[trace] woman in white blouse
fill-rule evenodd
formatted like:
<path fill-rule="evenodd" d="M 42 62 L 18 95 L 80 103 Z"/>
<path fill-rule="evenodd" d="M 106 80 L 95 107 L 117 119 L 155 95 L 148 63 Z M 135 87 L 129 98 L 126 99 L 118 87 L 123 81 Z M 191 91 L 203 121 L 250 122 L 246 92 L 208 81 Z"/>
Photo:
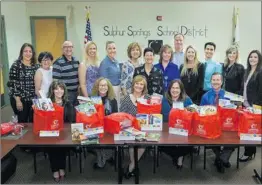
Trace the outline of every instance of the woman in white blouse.
<path fill-rule="evenodd" d="M 38 57 L 38 62 L 40 63 L 41 67 L 36 71 L 34 79 L 35 83 L 35 92 L 38 98 L 43 98 L 47 97 L 48 93 L 48 90 L 52 81 L 52 69 L 51 64 L 52 66 L 53 57 L 51 53 L 49 52 L 41 52 Z M 42 92 L 42 95 L 39 93 Z M 45 97 L 42 97 L 43 96 Z"/>

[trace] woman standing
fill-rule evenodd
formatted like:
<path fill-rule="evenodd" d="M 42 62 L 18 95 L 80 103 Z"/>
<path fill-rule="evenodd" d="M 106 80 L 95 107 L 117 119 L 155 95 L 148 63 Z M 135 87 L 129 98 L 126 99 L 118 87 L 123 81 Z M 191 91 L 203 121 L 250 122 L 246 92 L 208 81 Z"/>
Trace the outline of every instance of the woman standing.
<path fill-rule="evenodd" d="M 261 52 L 257 50 L 252 50 L 248 56 L 247 63 L 247 68 L 244 77 L 244 89 L 243 93 L 244 99 L 244 106 L 247 107 L 252 107 L 253 105 L 257 105 L 262 106 L 262 57 Z M 256 147 L 245 147 L 245 151 L 243 156 L 240 158 L 240 162 L 245 162 L 254 158 L 256 153 Z"/>
<path fill-rule="evenodd" d="M 242 94 L 241 89 L 243 83 L 245 70 L 243 66 L 243 65 L 238 63 L 239 53 L 237 47 L 233 46 L 230 46 L 226 51 L 226 59 L 223 66 L 223 71 L 224 85 L 224 89 L 229 92 L 237 94 Z"/>
<path fill-rule="evenodd" d="M 169 114 L 173 106 L 174 101 L 175 102 L 183 102 L 184 106 L 185 107 L 186 107 L 193 104 L 192 100 L 187 96 L 183 85 L 181 81 L 179 80 L 174 80 L 170 82 L 169 86 L 162 103 L 162 111 L 164 122 L 168 122 Z M 160 150 L 171 156 L 174 165 L 179 169 L 181 169 L 183 165 L 183 160 L 185 155 L 186 155 L 192 151 L 193 147 L 189 146 L 183 146 L 179 147 L 175 146 L 168 146 L 166 147 L 161 147 Z"/>
<path fill-rule="evenodd" d="M 184 62 L 185 63 L 180 66 L 180 74 L 181 80 L 185 88 L 186 94 L 191 98 L 193 102 L 199 105 L 201 98 L 203 88 L 204 74 L 204 66 L 203 64 L 199 62 L 196 49 L 192 46 L 191 45 L 186 48 Z"/>
<path fill-rule="evenodd" d="M 148 94 L 151 95 L 154 93 L 161 94 L 162 96 L 163 92 L 163 74 L 161 70 L 156 68 L 153 64 L 154 60 L 154 52 L 152 48 L 146 48 L 144 51 L 144 55 L 145 63 L 144 65 L 139 67 L 135 69 L 134 76 L 141 75 L 145 77 L 146 79 L 147 84 L 148 88 Z"/>
<path fill-rule="evenodd" d="M 110 81 L 113 86 L 114 91 L 116 96 L 116 99 L 119 105 L 120 102 L 120 82 L 121 77 L 120 66 L 119 62 L 116 59 L 116 46 L 114 42 L 112 41 L 107 41 L 106 46 L 107 55 L 103 60 L 99 68 L 99 76 L 102 77 L 106 78 Z"/>
<path fill-rule="evenodd" d="M 68 99 L 67 91 L 66 86 L 63 82 L 59 81 L 53 81 L 49 89 L 48 98 L 50 98 L 53 103 L 59 106 L 64 107 L 64 123 L 75 123 L 76 118 L 76 114 L 75 110 L 73 106 Z M 71 150 L 69 148 L 65 147 L 49 147 L 51 148 L 47 148 L 48 153 L 50 162 L 51 169 L 53 173 L 53 177 L 56 182 L 60 181 L 60 179 L 63 179 L 65 175 L 66 159 L 66 154 L 68 150 Z"/>
<path fill-rule="evenodd" d="M 120 87 L 121 85 L 121 90 L 123 97 L 131 93 L 131 89 L 133 77 L 135 69 L 136 68 L 140 66 L 141 64 L 139 60 L 142 54 L 142 50 L 140 46 L 137 42 L 133 42 L 128 46 L 127 51 L 128 56 L 129 60 L 127 62 L 123 63 L 122 67 L 121 78 L 121 82 Z"/>
<path fill-rule="evenodd" d="M 37 98 L 41 98 L 40 92 L 41 90 L 45 97 L 47 97 L 49 88 L 51 83 L 52 83 L 53 78 L 52 77 L 52 69 L 51 64 L 52 66 L 53 57 L 51 53 L 49 52 L 41 52 L 38 57 L 38 62 L 39 62 L 41 66 L 40 67 L 36 72 L 34 79 L 35 83 L 35 94 L 39 97 Z M 42 98 L 44 98 L 43 96 Z"/>
<path fill-rule="evenodd" d="M 113 113 L 118 112 L 117 102 L 115 98 L 115 94 L 112 85 L 108 79 L 101 77 L 95 82 L 92 92 L 92 96 L 101 96 L 105 111 L 105 116 L 109 115 Z M 100 169 L 105 167 L 106 163 L 106 162 L 111 161 L 112 163 L 113 155 L 113 151 L 110 149 L 101 149 L 96 151 L 97 153 L 97 161 L 93 166 L 94 169 Z"/>
<path fill-rule="evenodd" d="M 161 70 L 163 74 L 164 83 L 163 81 L 164 87 L 163 85 L 164 92 L 166 92 L 169 84 L 172 80 L 177 79 L 181 78 L 180 77 L 179 73 L 178 66 L 172 62 L 173 58 L 173 52 L 172 47 L 168 45 L 165 45 L 161 47 L 160 52 L 160 58 L 159 63 L 155 65 L 155 67 Z"/>
<path fill-rule="evenodd" d="M 91 41 L 87 43 L 85 47 L 85 61 L 81 63 L 80 64 L 78 69 L 79 77 L 80 88 L 80 92 L 83 96 L 88 97 L 88 95 L 90 95 L 95 82 L 98 79 L 99 75 L 99 67 L 98 60 L 99 62 L 97 51 L 97 45 L 92 41 Z"/>
<path fill-rule="evenodd" d="M 39 67 L 36 60 L 35 55 L 34 47 L 30 44 L 26 43 L 22 45 L 18 59 L 13 63 L 10 69 L 8 86 L 10 90 L 9 97 L 10 95 L 10 101 L 12 108 L 14 112 L 18 117 L 18 122 L 21 123 L 33 122 L 32 100 L 35 96 L 35 88 L 34 77 L 36 72 Z"/>
<path fill-rule="evenodd" d="M 140 75 L 136 76 L 135 76 L 133 80 L 131 90 L 131 94 L 127 94 L 123 99 L 121 102 L 120 109 L 121 112 L 129 113 L 135 117 L 137 113 L 137 99 L 145 97 L 145 96 L 147 93 L 147 83 L 144 77 Z M 129 179 L 130 177 L 134 176 L 134 167 L 135 163 L 134 158 L 134 150 L 133 148 L 129 148 L 130 162 L 126 170 L 125 174 L 125 178 Z M 139 148 L 138 151 L 138 160 L 140 159 L 143 154 L 145 150 L 145 148 Z"/>

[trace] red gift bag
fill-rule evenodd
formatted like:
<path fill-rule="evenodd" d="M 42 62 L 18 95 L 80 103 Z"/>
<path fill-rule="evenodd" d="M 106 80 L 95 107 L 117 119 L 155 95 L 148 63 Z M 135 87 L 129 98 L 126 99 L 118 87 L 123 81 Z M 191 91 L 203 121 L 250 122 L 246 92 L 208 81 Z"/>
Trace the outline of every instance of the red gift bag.
<path fill-rule="evenodd" d="M 220 123 L 223 131 L 237 131 L 238 129 L 238 110 L 236 109 L 232 109 L 220 107 L 218 107 L 218 110 L 220 119 Z"/>
<path fill-rule="evenodd" d="M 105 117 L 104 122 L 104 127 L 105 131 L 111 134 L 117 134 L 121 131 L 120 122 L 124 121 L 125 120 L 130 120 L 132 122 L 132 126 L 137 129 L 140 130 L 141 130 L 141 128 L 137 119 L 133 116 L 127 113 L 119 112 L 121 113 L 114 113 Z"/>
<path fill-rule="evenodd" d="M 161 114 L 162 108 L 162 104 L 147 105 L 139 103 L 138 101 L 137 104 L 137 113 L 140 114 Z"/>
<path fill-rule="evenodd" d="M 49 111 L 39 110 L 35 108 L 34 107 L 33 124 L 33 132 L 36 134 L 38 134 L 40 130 L 46 131 L 50 131 L 57 130 L 61 131 L 63 129 L 64 123 L 64 108 L 55 104 L 53 104 L 55 110 L 53 111 Z"/>
<path fill-rule="evenodd" d="M 91 128 L 104 127 L 104 116 L 105 118 L 104 110 L 104 106 L 100 104 L 96 104 L 94 105 L 96 109 L 96 113 L 95 113 L 91 115 L 90 116 L 85 114 L 86 113 L 78 112 L 76 114 L 76 122 L 78 123 L 82 123 L 84 124 L 84 128 Z M 103 137 L 103 134 L 99 134 L 100 137 Z"/>
<path fill-rule="evenodd" d="M 222 132 L 218 114 L 213 115 L 201 116 L 197 113 L 194 114 L 193 123 L 193 134 L 204 138 L 213 139 L 220 137 Z"/>
<path fill-rule="evenodd" d="M 262 127 L 261 123 L 262 119 L 262 115 L 260 114 L 254 114 L 249 112 L 239 111 L 239 124 L 238 131 L 238 135 L 239 137 L 241 133 L 246 134 L 262 134 L 261 127 Z"/>
<path fill-rule="evenodd" d="M 194 113 L 186 110 L 172 109 L 169 114 L 169 117 L 168 126 L 174 128 L 183 129 L 188 130 L 188 135 L 192 135 L 193 131 L 192 126 L 192 122 Z"/>

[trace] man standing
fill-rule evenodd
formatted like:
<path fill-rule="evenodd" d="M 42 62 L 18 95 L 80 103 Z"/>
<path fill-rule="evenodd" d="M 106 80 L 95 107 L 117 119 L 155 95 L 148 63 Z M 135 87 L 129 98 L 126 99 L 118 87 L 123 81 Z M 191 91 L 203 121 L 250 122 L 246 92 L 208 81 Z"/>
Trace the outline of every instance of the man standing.
<path fill-rule="evenodd" d="M 212 59 L 216 48 L 216 45 L 212 42 L 207 42 L 204 47 L 205 51 L 205 61 L 203 62 L 205 66 L 204 81 L 204 85 L 203 89 L 205 93 L 206 92 L 208 91 L 212 88 L 211 85 L 211 78 L 212 74 L 216 72 L 221 73 L 222 73 L 222 65 L 218 62 L 217 62 Z"/>
<path fill-rule="evenodd" d="M 180 65 L 184 63 L 184 54 L 183 50 L 184 40 L 184 35 L 181 33 L 179 33 L 174 35 L 174 44 L 175 52 L 173 54 L 173 60 L 172 62 L 178 66 L 178 70 L 180 67 Z"/>
<path fill-rule="evenodd" d="M 78 104 L 77 103 L 78 88 L 79 84 L 78 71 L 79 62 L 76 58 L 72 56 L 73 54 L 73 45 L 71 41 L 65 41 L 62 46 L 63 54 L 62 56 L 57 59 L 56 60 L 53 65 L 53 79 L 56 80 L 60 80 L 65 83 L 66 86 L 68 91 L 68 97 L 70 102 L 74 105 Z"/>
<path fill-rule="evenodd" d="M 224 99 L 225 91 L 222 89 L 221 88 L 223 82 L 223 78 L 221 74 L 216 72 L 212 74 L 211 79 L 212 88 L 207 92 L 202 97 L 200 105 L 213 105 L 217 106 L 218 104 L 219 99 Z M 212 149 L 216 156 L 215 163 L 216 167 L 218 172 L 223 173 L 224 173 L 225 169 L 225 167 L 230 169 L 231 165 L 229 161 L 229 160 L 234 150 L 234 147 L 223 147 L 223 149 L 221 149 L 221 146 L 216 146 L 218 147 L 212 147 Z"/>

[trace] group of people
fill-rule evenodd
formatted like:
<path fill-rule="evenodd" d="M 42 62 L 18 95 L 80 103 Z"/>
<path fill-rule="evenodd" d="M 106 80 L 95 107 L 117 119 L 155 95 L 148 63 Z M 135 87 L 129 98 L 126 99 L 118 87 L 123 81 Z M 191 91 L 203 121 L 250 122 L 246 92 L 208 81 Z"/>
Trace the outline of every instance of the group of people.
<path fill-rule="evenodd" d="M 212 41 L 204 44 L 205 60 L 201 62 L 199 61 L 196 48 L 190 45 L 184 49 L 184 34 L 175 34 L 174 39 L 174 52 L 171 46 L 166 44 L 161 47 L 159 62 L 154 65 L 154 51 L 151 47 L 143 50 L 137 41 L 128 45 L 127 52 L 128 60 L 123 63 L 119 63 L 116 57 L 117 49 L 116 44 L 112 41 L 106 42 L 107 56 L 100 62 L 98 56 L 98 49 L 96 43 L 90 40 L 85 46 L 85 57 L 82 63 L 73 55 L 73 42 L 65 41 L 62 46 L 63 55 L 55 60 L 50 52 L 40 52 L 37 63 L 35 50 L 31 44 L 25 43 L 21 48 L 18 59 L 13 63 L 10 69 L 8 86 L 10 90 L 10 101 L 14 112 L 18 117 L 18 122 L 33 122 L 32 98 L 41 98 L 41 91 L 55 103 L 65 108 L 64 123 L 74 123 L 76 113 L 74 107 L 78 104 L 77 96 L 101 96 L 105 109 L 105 115 L 117 112 L 125 112 L 135 116 L 137 112 L 137 98 L 147 97 L 155 93 L 163 95 L 162 106 L 163 121 L 167 122 L 169 113 L 172 107 L 173 102 L 182 101 L 186 107 L 194 103 L 198 105 L 217 105 L 219 99 L 223 99 L 226 90 L 244 96 L 243 106 L 262 105 L 262 57 L 260 51 L 256 50 L 251 51 L 248 56 L 246 70 L 238 61 L 239 56 L 238 47 L 232 46 L 226 50 L 224 63 L 220 63 L 212 59 L 217 46 Z M 65 168 L 66 152 L 60 149 L 49 148 L 49 157 L 54 179 L 58 181 L 65 176 Z M 225 168 L 230 167 L 229 159 L 234 149 L 229 147 L 216 147 L 212 149 L 216 155 L 215 164 L 219 172 L 224 172 Z M 182 168 L 184 156 L 192 151 L 192 147 L 160 147 L 161 151 L 171 156 L 175 166 Z M 112 161 L 112 152 L 108 150 L 98 150 L 97 155 L 97 162 L 93 165 L 95 169 L 103 168 L 107 162 Z M 134 177 L 134 150 L 130 148 L 130 161 L 125 173 L 126 178 Z M 245 152 L 240 161 L 244 162 L 253 158 L 256 152 L 256 147 L 246 147 Z M 138 152 L 139 160 L 146 149 L 140 148 Z M 143 54 L 144 62 L 140 59 Z"/>

